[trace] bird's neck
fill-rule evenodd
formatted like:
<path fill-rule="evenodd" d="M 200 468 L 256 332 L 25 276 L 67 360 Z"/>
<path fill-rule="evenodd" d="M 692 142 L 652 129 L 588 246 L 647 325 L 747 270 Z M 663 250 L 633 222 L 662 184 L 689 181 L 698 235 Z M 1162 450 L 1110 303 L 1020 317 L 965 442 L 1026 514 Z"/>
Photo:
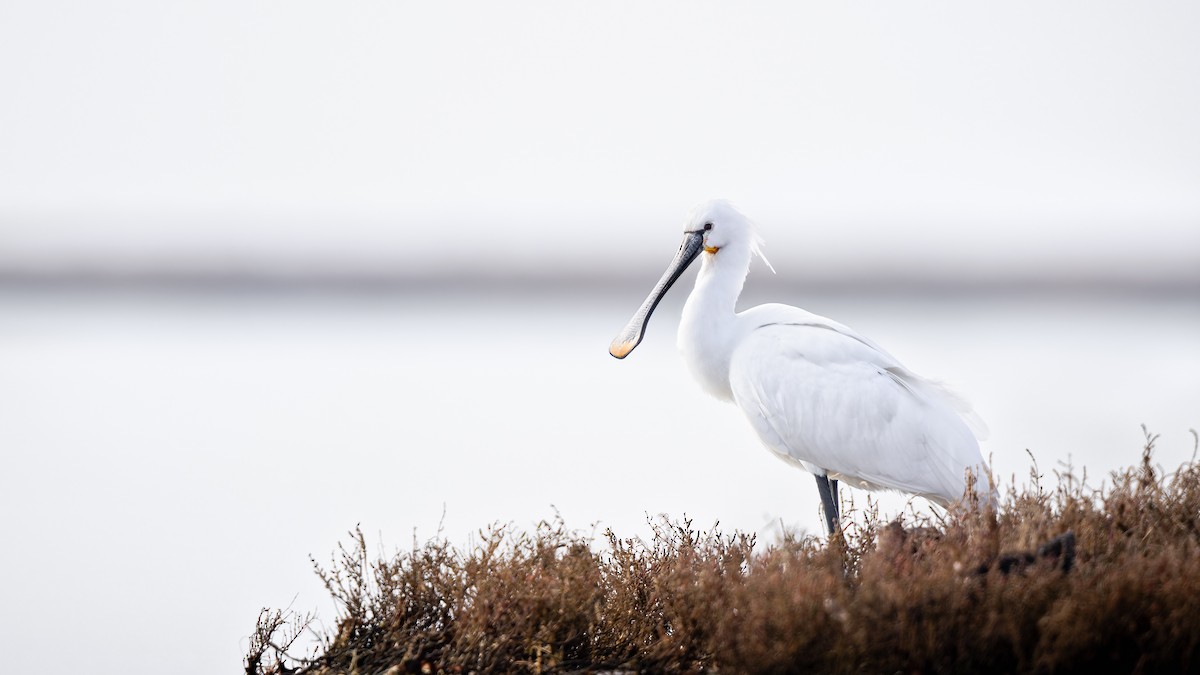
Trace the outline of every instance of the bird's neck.
<path fill-rule="evenodd" d="M 695 287 L 688 300 L 688 304 L 692 304 L 694 299 L 703 309 L 705 314 L 714 317 L 732 317 L 746 278 L 750 261 L 749 251 L 741 251 L 729 248 L 725 248 L 714 254 L 706 253 L 702 254 L 702 263 Z"/>
<path fill-rule="evenodd" d="M 685 303 L 679 328 L 678 347 L 690 371 L 706 391 L 720 398 L 728 399 L 732 398 L 728 378 L 728 369 L 733 347 L 736 342 L 736 304 L 747 275 L 750 257 L 748 248 L 743 251 L 733 247 L 726 247 L 714 254 L 702 254 L 702 265 L 693 290 Z"/>

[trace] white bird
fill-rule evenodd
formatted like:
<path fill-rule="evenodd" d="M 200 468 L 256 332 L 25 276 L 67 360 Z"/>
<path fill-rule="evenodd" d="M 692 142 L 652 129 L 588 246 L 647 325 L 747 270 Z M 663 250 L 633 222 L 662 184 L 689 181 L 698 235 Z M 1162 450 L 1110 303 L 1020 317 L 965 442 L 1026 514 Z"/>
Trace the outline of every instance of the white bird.
<path fill-rule="evenodd" d="M 916 375 L 872 341 L 839 323 L 792 306 L 769 303 L 736 313 L 735 306 L 748 273 L 752 255 L 760 255 L 761 242 L 751 222 L 727 202 L 719 200 L 698 206 L 686 221 L 683 243 L 664 275 L 610 347 L 610 355 L 623 360 L 641 341 L 651 314 L 670 287 L 698 256 L 703 264 L 684 307 L 678 333 L 678 347 L 692 375 L 706 392 L 738 406 L 764 445 L 784 461 L 813 473 L 816 478 L 829 533 L 833 534 L 839 518 L 838 481 L 869 490 L 894 490 L 918 495 L 944 507 L 965 496 L 970 473 L 982 504 L 992 500 L 988 470 L 967 420 L 976 421 L 968 405 L 940 385 Z"/>

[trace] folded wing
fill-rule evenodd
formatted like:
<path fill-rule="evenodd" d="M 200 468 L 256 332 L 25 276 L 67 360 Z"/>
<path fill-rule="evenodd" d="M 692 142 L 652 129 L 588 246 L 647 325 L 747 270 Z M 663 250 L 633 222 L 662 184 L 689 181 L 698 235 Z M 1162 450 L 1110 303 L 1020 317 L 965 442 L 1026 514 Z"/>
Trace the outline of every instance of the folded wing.
<path fill-rule="evenodd" d="M 944 505 L 963 496 L 968 470 L 983 478 L 980 493 L 986 500 L 988 492 L 986 470 L 976 439 L 956 407 L 963 407 L 961 400 L 949 397 L 940 386 L 914 375 L 883 350 L 839 324 L 807 314 L 766 320 L 742 340 L 730 362 L 730 383 L 734 398 L 766 446 L 782 457 L 866 489 L 892 489 L 924 496 Z"/>

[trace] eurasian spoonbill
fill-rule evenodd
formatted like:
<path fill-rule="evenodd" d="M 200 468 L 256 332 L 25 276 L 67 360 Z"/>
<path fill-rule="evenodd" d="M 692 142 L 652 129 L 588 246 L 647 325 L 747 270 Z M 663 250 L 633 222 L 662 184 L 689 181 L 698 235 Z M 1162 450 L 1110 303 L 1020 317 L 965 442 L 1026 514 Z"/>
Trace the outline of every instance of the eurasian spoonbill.
<path fill-rule="evenodd" d="M 671 286 L 698 256 L 703 264 L 683 310 L 676 343 L 691 373 L 706 392 L 739 407 L 764 445 L 782 459 L 816 476 L 828 530 L 833 534 L 839 518 L 838 481 L 869 490 L 895 490 L 918 495 L 944 507 L 965 495 L 968 473 L 975 475 L 976 493 L 985 504 L 992 498 L 988 470 L 966 419 L 974 419 L 968 405 L 940 385 L 916 375 L 872 341 L 839 323 L 792 306 L 768 303 L 737 313 L 734 308 L 748 273 L 752 255 L 760 255 L 760 240 L 751 222 L 727 202 L 718 200 L 696 207 L 686 222 L 682 245 L 656 286 L 610 346 L 610 355 L 623 360 L 642 340 L 650 315 Z"/>

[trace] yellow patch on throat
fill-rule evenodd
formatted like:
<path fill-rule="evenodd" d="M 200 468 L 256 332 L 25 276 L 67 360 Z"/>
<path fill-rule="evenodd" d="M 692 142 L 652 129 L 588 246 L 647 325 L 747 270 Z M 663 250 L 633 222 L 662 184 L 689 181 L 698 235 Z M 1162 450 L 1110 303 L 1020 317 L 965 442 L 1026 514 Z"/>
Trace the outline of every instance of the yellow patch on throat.
<path fill-rule="evenodd" d="M 711 246 L 705 246 L 703 250 L 707 253 L 712 254 L 718 253 L 719 247 Z"/>

